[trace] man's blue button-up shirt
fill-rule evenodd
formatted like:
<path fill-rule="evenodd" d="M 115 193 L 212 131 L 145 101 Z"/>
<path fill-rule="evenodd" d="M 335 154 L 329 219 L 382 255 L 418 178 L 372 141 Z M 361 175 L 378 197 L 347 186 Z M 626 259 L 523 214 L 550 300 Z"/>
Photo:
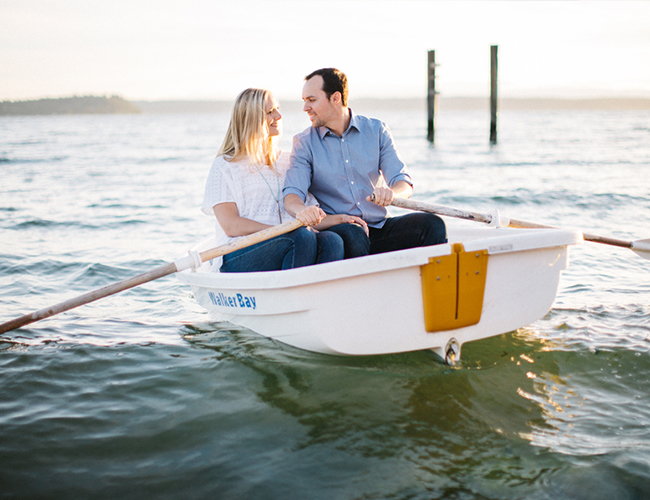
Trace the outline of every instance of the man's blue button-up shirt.
<path fill-rule="evenodd" d="M 291 158 L 291 166 L 287 173 L 283 191 L 284 198 L 290 193 L 297 194 L 304 202 L 308 191 L 315 196 L 323 210 L 328 214 L 346 214 L 360 217 L 372 227 L 379 228 L 383 226 L 387 213 L 386 209 L 366 200 L 367 196 L 371 195 L 375 186 L 380 186 L 384 181 L 390 188 L 400 179 L 412 184 L 405 165 L 400 159 L 391 134 L 387 126 L 379 120 L 353 114 L 350 109 L 351 117 L 349 126 L 340 138 L 325 127 L 310 128 L 294 137 Z"/>

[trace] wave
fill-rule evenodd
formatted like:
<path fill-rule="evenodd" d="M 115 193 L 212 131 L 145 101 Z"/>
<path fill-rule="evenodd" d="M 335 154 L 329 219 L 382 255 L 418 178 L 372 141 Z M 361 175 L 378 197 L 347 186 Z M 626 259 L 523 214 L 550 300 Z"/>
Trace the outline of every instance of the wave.
<path fill-rule="evenodd" d="M 133 161 L 138 164 L 143 164 L 141 165 L 150 164 L 172 162 L 186 161 L 188 159 L 185 157 L 174 156 L 170 157 L 151 157 L 141 158 Z"/>
<path fill-rule="evenodd" d="M 448 190 L 435 193 L 430 191 L 421 193 L 423 199 L 435 199 L 437 203 L 447 205 L 460 204 L 482 206 L 568 206 L 578 209 L 598 209 L 605 206 L 610 207 L 645 205 L 648 198 L 622 193 L 581 193 L 567 190 L 563 191 L 552 190 L 546 191 L 537 191 L 521 188 L 508 195 L 480 196 L 473 196 L 454 194 Z"/>
<path fill-rule="evenodd" d="M 34 219 L 17 223 L 11 226 L 7 226 L 6 229 L 19 231 L 23 230 L 27 230 L 35 228 L 71 228 L 98 231 L 104 231 L 108 229 L 114 229 L 126 226 L 130 226 L 147 224 L 147 221 L 140 219 L 132 219 L 122 220 L 115 222 L 103 222 L 100 224 L 93 224 L 77 221 L 56 221 L 41 219 Z M 17 211 L 12 208 L 4 209 L 0 208 L 0 211 Z"/>
<path fill-rule="evenodd" d="M 30 258 L 0 255 L 0 274 L 8 278 L 0 293 L 1 297 L 38 297 L 40 302 L 44 295 L 54 297 L 46 303 L 59 303 L 61 294 L 69 295 L 70 293 L 81 294 L 104 287 L 155 269 L 166 263 L 155 259 L 148 260 L 117 262 L 108 262 L 68 261 L 57 259 Z M 146 287 L 137 287 L 134 294 L 141 297 L 155 297 L 157 302 L 160 298 L 160 288 L 170 286 L 163 284 L 153 284 Z"/>
<path fill-rule="evenodd" d="M 101 226 L 79 222 L 80 221 L 69 221 L 61 222 L 42 219 L 34 219 L 21 222 L 7 228 L 7 229 L 20 230 L 36 228 L 51 228 L 62 227 L 71 228 L 73 227 L 85 229 L 100 229 L 106 226 Z"/>
<path fill-rule="evenodd" d="M 65 161 L 69 159 L 69 156 L 52 156 L 54 157 L 42 158 L 18 158 L 0 157 L 0 164 L 9 164 L 42 163 L 53 163 Z"/>
<path fill-rule="evenodd" d="M 108 204 L 96 203 L 88 204 L 88 208 L 97 209 L 95 208 L 106 209 L 137 210 L 139 211 L 147 209 L 154 209 L 156 210 L 161 209 L 165 209 L 169 208 L 165 205 L 154 203 L 156 204 L 138 205 L 127 203 L 114 203 Z"/>

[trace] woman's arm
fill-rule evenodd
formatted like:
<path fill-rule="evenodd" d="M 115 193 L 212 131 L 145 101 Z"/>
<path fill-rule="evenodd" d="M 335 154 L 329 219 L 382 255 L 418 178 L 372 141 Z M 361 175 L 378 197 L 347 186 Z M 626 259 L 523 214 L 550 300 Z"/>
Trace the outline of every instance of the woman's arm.
<path fill-rule="evenodd" d="M 232 202 L 227 202 L 214 205 L 213 210 L 220 226 L 228 237 L 233 237 L 246 236 L 270 227 L 271 226 L 246 218 L 240 217 L 236 203 Z"/>
<path fill-rule="evenodd" d="M 236 203 L 232 202 L 219 203 L 212 208 L 219 223 L 219 224 L 227 236 L 232 237 L 245 236 L 262 230 L 271 227 L 271 226 L 246 218 L 240 217 Z M 314 226 L 321 222 L 327 215 L 320 208 L 313 206 L 305 208 L 295 216 L 299 220 L 306 226 Z"/>

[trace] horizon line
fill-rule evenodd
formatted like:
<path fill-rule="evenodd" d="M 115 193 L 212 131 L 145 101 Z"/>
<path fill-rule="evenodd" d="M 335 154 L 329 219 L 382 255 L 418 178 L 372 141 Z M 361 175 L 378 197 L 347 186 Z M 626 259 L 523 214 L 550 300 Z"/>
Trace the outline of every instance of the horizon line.
<path fill-rule="evenodd" d="M 118 93 L 77 93 L 73 94 L 49 95 L 29 98 L 11 99 L 2 99 L 0 102 L 29 102 L 41 100 L 50 100 L 89 97 L 102 97 L 106 98 L 117 97 L 130 102 L 145 102 L 149 103 L 166 102 L 216 102 L 223 103 L 234 102 L 234 99 L 220 98 L 197 97 L 193 98 L 181 97 L 157 98 L 128 98 Z M 650 100 L 650 95 L 639 95 L 591 96 L 499 96 L 498 100 L 507 100 L 520 101 L 524 100 L 539 101 L 555 100 L 560 101 L 584 101 L 623 100 L 627 101 L 634 100 Z M 350 100 L 359 101 L 406 101 L 427 100 L 427 95 L 419 97 L 414 96 L 408 97 L 403 96 L 371 97 L 349 97 Z M 447 96 L 442 93 L 438 93 L 438 100 L 444 99 L 463 100 L 489 100 L 490 96 L 455 95 Z M 301 102 L 300 98 L 279 98 L 284 102 Z"/>

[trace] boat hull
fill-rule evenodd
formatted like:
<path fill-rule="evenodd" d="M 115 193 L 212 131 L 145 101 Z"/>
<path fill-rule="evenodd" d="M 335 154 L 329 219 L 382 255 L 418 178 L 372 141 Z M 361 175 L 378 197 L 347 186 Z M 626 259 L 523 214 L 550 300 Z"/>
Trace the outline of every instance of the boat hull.
<path fill-rule="evenodd" d="M 231 322 L 295 347 L 315 352 L 342 355 L 373 355 L 431 349 L 448 362 L 459 358 L 461 344 L 515 330 L 541 318 L 549 311 L 556 297 L 561 273 L 568 266 L 568 246 L 582 241 L 581 233 L 559 230 L 542 230 L 449 228 L 450 244 L 418 248 L 284 271 L 257 273 L 211 273 L 207 263 L 200 270 L 177 273 L 178 279 L 190 285 L 198 303 L 207 309 L 215 320 Z M 481 298 L 465 299 L 477 312 L 479 320 L 473 324 L 434 331 L 425 318 L 437 315 L 436 304 L 428 304 L 424 294 L 423 269 L 453 255 L 459 248 L 453 243 L 462 243 L 461 251 L 471 256 L 481 253 L 486 254 L 487 272 L 481 271 L 484 289 Z M 433 280 L 441 281 L 435 270 Z"/>

